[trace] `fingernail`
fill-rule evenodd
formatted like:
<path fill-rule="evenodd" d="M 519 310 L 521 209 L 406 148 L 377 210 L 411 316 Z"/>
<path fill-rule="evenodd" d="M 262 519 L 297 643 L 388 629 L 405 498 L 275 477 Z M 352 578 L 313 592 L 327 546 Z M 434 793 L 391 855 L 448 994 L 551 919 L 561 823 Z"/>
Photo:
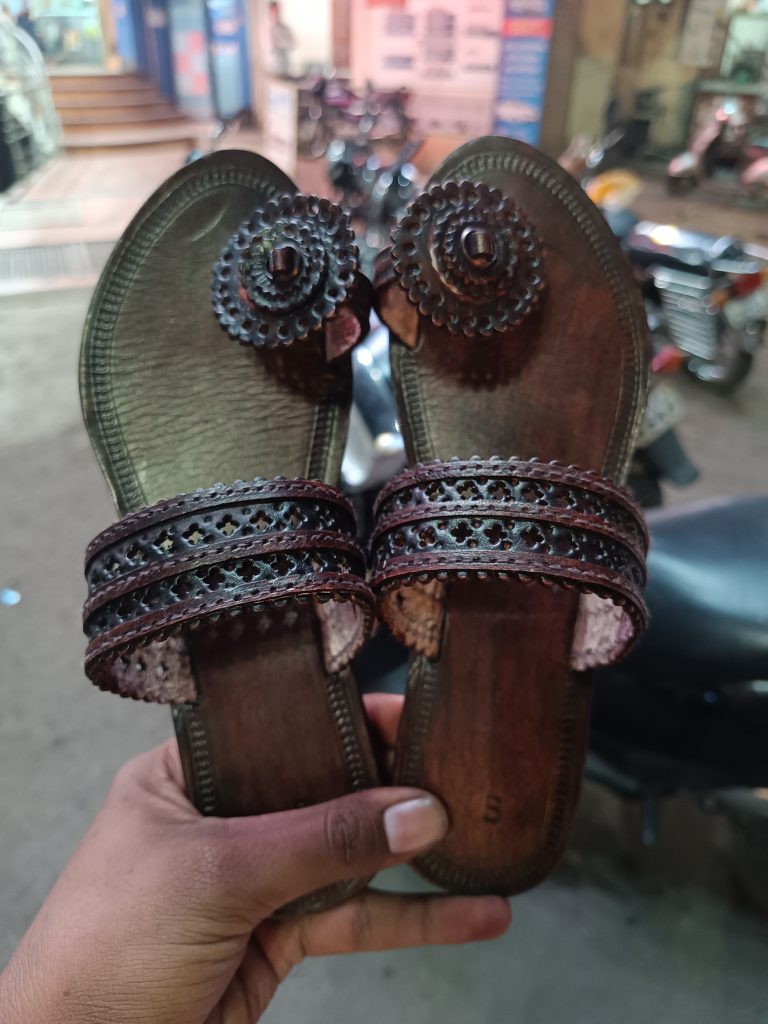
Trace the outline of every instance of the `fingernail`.
<path fill-rule="evenodd" d="M 410 800 L 390 806 L 384 813 L 383 822 L 389 848 L 392 853 L 399 854 L 418 850 L 435 842 L 444 836 L 448 827 L 448 817 L 442 804 L 435 797 L 428 796 Z"/>

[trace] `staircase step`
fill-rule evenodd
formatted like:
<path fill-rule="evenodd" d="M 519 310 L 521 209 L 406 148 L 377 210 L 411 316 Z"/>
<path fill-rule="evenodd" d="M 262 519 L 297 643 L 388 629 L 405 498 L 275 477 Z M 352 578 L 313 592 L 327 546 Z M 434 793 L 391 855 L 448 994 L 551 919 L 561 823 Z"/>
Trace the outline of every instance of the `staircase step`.
<path fill-rule="evenodd" d="M 138 75 L 91 75 L 65 76 L 49 74 L 49 79 L 53 95 L 71 93 L 127 92 L 147 90 L 154 91 L 154 85 L 145 78 Z"/>
<path fill-rule="evenodd" d="M 146 78 L 139 70 L 131 71 L 122 69 L 116 70 L 111 70 L 101 67 L 64 64 L 53 64 L 46 69 L 49 77 L 57 79 L 107 79 Z"/>
<path fill-rule="evenodd" d="M 122 89 L 116 90 L 105 88 L 93 92 L 80 90 L 76 91 L 54 92 L 53 97 L 54 103 L 62 102 L 67 103 L 74 101 L 86 103 L 90 103 L 92 99 L 99 97 L 102 104 L 106 102 L 112 104 L 121 104 L 128 97 L 130 102 L 147 102 L 159 98 L 159 93 L 153 86 L 147 85 L 128 90 Z"/>
<path fill-rule="evenodd" d="M 204 127 L 189 121 L 183 124 L 153 128 L 145 127 L 139 129 L 113 130 L 100 132 L 64 131 L 61 140 L 62 148 L 70 153 L 80 151 L 92 153 L 100 151 L 111 152 L 122 149 L 132 149 L 136 147 L 161 146 L 169 145 L 195 147 L 205 132 Z"/>
<path fill-rule="evenodd" d="M 65 131 L 71 130 L 75 133 L 97 131 L 109 133 L 113 128 L 139 130 L 144 126 L 167 126 L 181 124 L 190 125 L 186 116 L 171 108 L 166 108 L 158 111 L 150 112 L 143 110 L 120 114 L 108 113 L 102 111 L 80 112 L 73 114 L 59 112 L 62 125 Z"/>
<path fill-rule="evenodd" d="M 161 95 L 153 83 L 137 74 L 81 73 L 51 75 L 54 99 L 63 127 L 62 147 L 69 152 L 112 152 L 116 150 L 147 146 L 183 145 L 193 149 L 205 135 L 205 127 L 191 121 L 171 106 Z"/>
<path fill-rule="evenodd" d="M 76 98 L 69 95 L 62 95 L 55 98 L 56 109 L 63 114 L 103 111 L 105 117 L 115 113 L 128 113 L 145 112 L 149 113 L 156 109 L 165 109 L 169 106 L 168 102 L 157 94 L 149 95 L 145 93 L 138 95 L 127 94 L 115 97 L 114 94 L 103 95 L 97 94 L 90 95 L 84 98 Z"/>

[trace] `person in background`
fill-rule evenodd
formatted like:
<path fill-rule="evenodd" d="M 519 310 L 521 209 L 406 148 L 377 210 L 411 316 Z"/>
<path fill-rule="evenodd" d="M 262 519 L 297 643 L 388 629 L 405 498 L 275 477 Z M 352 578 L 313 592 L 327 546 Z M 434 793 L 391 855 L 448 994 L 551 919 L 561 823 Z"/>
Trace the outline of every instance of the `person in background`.
<path fill-rule="evenodd" d="M 270 34 L 270 41 L 273 57 L 273 72 L 281 77 L 290 77 L 290 55 L 295 46 L 295 39 L 291 30 L 281 19 L 280 7 L 277 0 L 273 0 L 269 4 Z"/>

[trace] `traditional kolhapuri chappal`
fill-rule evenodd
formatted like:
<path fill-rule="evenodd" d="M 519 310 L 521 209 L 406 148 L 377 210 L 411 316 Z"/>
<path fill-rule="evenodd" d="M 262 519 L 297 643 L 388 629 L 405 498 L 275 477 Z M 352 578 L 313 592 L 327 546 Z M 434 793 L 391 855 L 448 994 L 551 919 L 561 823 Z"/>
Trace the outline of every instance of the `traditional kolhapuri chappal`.
<path fill-rule="evenodd" d="M 460 148 L 441 165 L 394 230 L 392 247 L 380 254 L 374 283 L 377 309 L 390 330 L 393 378 L 409 464 L 379 495 L 371 546 L 372 584 L 386 625 L 413 651 L 393 781 L 434 791 L 448 807 L 452 827 L 443 841 L 415 864 L 434 883 L 455 891 L 515 893 L 538 883 L 552 867 L 564 847 L 577 798 L 588 729 L 591 669 L 622 656 L 643 628 L 646 614 L 642 596 L 647 536 L 641 513 L 622 486 L 644 405 L 650 361 L 645 315 L 629 266 L 602 217 L 575 181 L 544 155 L 513 139 L 480 138 Z"/>
<path fill-rule="evenodd" d="M 357 270 L 358 255 L 347 216 L 327 200 L 297 195 L 294 183 L 266 160 L 252 153 L 230 151 L 210 155 L 176 173 L 150 198 L 124 233 L 100 279 L 87 316 L 81 354 L 81 395 L 86 426 L 121 517 L 87 548 L 86 672 L 99 687 L 127 697 L 171 704 L 190 796 L 203 814 L 229 816 L 275 811 L 316 803 L 377 783 L 364 715 L 348 665 L 370 632 L 375 612 L 351 505 L 337 489 L 351 397 L 351 348 L 367 330 L 371 287 Z M 304 899 L 293 910 L 319 910 L 347 897 L 366 883 L 355 879 Z"/>

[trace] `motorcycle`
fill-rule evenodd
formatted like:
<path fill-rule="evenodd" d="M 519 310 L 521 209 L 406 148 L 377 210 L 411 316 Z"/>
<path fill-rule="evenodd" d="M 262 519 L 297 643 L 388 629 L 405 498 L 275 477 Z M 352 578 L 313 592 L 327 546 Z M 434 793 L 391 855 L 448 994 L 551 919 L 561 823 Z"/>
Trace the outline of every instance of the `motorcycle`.
<path fill-rule="evenodd" d="M 764 742 L 768 723 L 768 572 L 768 496 L 741 498 L 722 498 L 650 513 L 647 518 L 652 537 L 646 598 L 651 614 L 650 627 L 628 659 L 595 673 L 587 776 L 622 796 L 643 800 L 646 808 L 644 832 L 646 842 L 653 842 L 658 800 L 675 794 L 692 795 L 730 815 L 744 840 L 753 835 L 766 851 L 766 791 L 751 792 L 756 787 L 768 787 L 768 745 Z"/>
<path fill-rule="evenodd" d="M 748 137 L 746 119 L 738 101 L 726 99 L 693 134 L 688 149 L 673 158 L 668 165 L 666 182 L 668 190 L 671 194 L 688 193 L 719 170 L 726 169 L 735 172 L 737 179 L 749 194 L 758 199 L 768 196 L 768 140 L 753 140 Z"/>
<path fill-rule="evenodd" d="M 367 81 L 364 99 L 365 103 L 366 132 L 372 140 L 380 141 L 386 139 L 396 142 L 404 143 L 410 135 L 413 128 L 413 122 L 406 111 L 410 98 L 410 92 L 404 87 L 395 90 L 384 92 L 376 89 L 371 81 Z"/>
<path fill-rule="evenodd" d="M 319 158 L 325 154 L 329 145 L 335 137 L 346 132 L 356 130 L 359 120 L 364 113 L 364 106 L 354 92 L 334 75 L 328 76 L 322 75 L 300 91 L 297 146 L 299 155 L 306 158 Z"/>
<path fill-rule="evenodd" d="M 388 241 L 389 231 L 400 215 L 418 193 L 417 173 L 412 161 L 421 144 L 421 140 L 409 140 L 391 163 L 383 164 L 371 145 L 371 140 L 366 133 L 361 132 L 353 139 L 335 139 L 327 149 L 328 179 L 337 200 L 354 219 L 362 221 L 365 229 L 357 234 L 364 272 L 371 272 L 376 254 Z"/>
<path fill-rule="evenodd" d="M 768 318 L 768 270 L 748 255 L 737 240 L 644 221 L 637 223 L 622 239 L 623 246 L 632 264 L 644 297 L 651 330 L 662 331 L 685 354 L 687 371 L 698 380 L 723 393 L 734 391 L 749 374 L 755 353 L 764 340 Z"/>
<path fill-rule="evenodd" d="M 694 378 L 723 393 L 732 392 L 749 374 L 755 353 L 764 340 L 768 318 L 768 268 L 748 255 L 740 242 L 730 237 L 720 237 L 638 219 L 630 207 L 640 188 L 640 180 L 627 171 L 608 172 L 584 183 L 588 193 L 601 210 L 631 262 L 644 299 L 652 338 L 671 341 L 685 357 L 685 368 Z"/>
<path fill-rule="evenodd" d="M 379 141 L 384 139 L 405 140 L 410 133 L 411 123 L 407 113 L 409 94 L 405 89 L 380 93 L 369 81 L 362 97 L 333 75 L 320 77 L 302 92 L 300 100 L 298 134 L 298 152 L 303 157 L 318 158 L 324 155 L 335 139 L 348 137 L 352 134 L 363 133 L 370 139 Z"/>

